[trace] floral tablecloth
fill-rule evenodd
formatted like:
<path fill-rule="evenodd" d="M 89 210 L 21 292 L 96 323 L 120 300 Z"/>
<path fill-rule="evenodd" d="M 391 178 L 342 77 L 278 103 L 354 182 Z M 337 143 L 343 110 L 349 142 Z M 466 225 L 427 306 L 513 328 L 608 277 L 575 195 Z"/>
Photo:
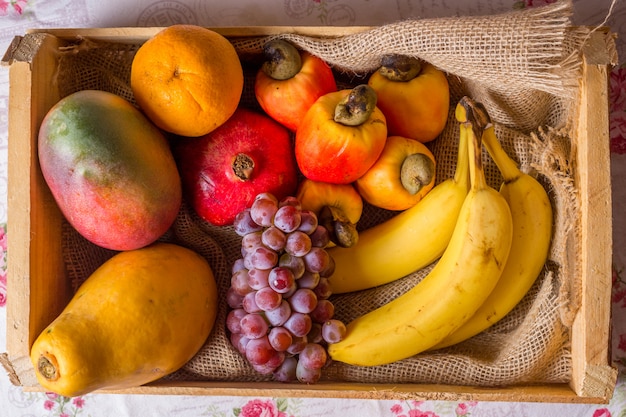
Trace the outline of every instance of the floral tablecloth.
<path fill-rule="evenodd" d="M 526 403 L 372 400 L 234 397 L 143 396 L 92 394 L 74 398 L 68 398 L 49 393 L 26 392 L 10 383 L 6 374 L 0 371 L 0 417 L 77 416 L 220 416 L 260 417 L 349 416 L 445 417 L 452 416 L 564 416 L 614 417 L 626 415 L 626 222 L 623 215 L 626 210 L 626 60 L 626 2 L 606 0 L 574 0 L 574 23 L 594 26 L 603 23 L 611 27 L 619 36 L 617 44 L 621 64 L 611 72 L 611 161 L 613 194 L 614 245 L 612 347 L 614 364 L 620 369 L 620 376 L 612 401 L 607 405 L 587 405 Z M 14 36 L 36 27 L 84 27 L 165 26 L 176 23 L 188 23 L 209 26 L 294 25 L 378 25 L 410 17 L 433 17 L 469 14 L 486 14 L 527 7 L 538 7 L 552 0 L 451 0 L 438 2 L 426 0 L 228 0 L 205 1 L 201 0 L 0 0 L 0 51 L 4 52 Z M 7 155 L 8 71 L 0 70 L 0 353 L 6 350 L 6 277 L 7 243 L 6 237 Z"/>

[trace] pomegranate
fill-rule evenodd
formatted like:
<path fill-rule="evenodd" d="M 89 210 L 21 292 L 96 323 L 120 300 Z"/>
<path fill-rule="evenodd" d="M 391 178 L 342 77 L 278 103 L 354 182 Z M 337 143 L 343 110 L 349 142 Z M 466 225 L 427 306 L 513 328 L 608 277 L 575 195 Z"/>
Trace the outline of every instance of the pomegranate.
<path fill-rule="evenodd" d="M 237 213 L 250 206 L 256 195 L 262 192 L 270 192 L 280 199 L 293 194 L 297 185 L 297 168 L 289 130 L 266 115 L 255 111 L 240 107 L 225 123 L 209 134 L 196 138 L 186 138 L 176 141 L 174 151 L 181 178 L 186 200 L 201 218 L 216 226 L 226 226 L 232 224 Z"/>

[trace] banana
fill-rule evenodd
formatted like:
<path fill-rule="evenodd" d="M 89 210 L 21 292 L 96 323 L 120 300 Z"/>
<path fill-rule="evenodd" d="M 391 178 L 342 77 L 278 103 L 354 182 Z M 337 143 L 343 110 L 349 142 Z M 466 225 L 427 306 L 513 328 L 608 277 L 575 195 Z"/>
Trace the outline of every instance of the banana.
<path fill-rule="evenodd" d="M 467 146 L 460 142 L 455 176 L 446 180 L 434 187 L 422 200 L 412 207 L 403 211 L 387 221 L 360 232 L 358 243 L 350 248 L 334 247 L 327 250 L 335 262 L 335 268 L 330 280 L 334 295 L 371 288 L 388 283 L 403 277 L 432 263 L 440 257 L 449 243 L 460 210 L 469 189 Z"/>
<path fill-rule="evenodd" d="M 552 235 L 553 212 L 549 198 L 543 186 L 533 177 L 521 171 L 516 163 L 506 153 L 500 144 L 486 110 L 478 103 L 473 103 L 474 113 L 478 125 L 484 126 L 482 139 L 487 151 L 498 167 L 503 177 L 500 193 L 508 203 L 512 214 L 513 224 L 513 239 L 509 256 L 500 280 L 485 302 L 465 324 L 433 348 L 437 349 L 450 346 L 465 340 L 483 331 L 501 319 L 517 305 L 535 282 L 547 259 Z"/>
<path fill-rule="evenodd" d="M 448 246 L 437 263 L 425 278 L 410 290 L 388 303 L 348 323 L 346 336 L 342 341 L 328 346 L 328 353 L 333 360 L 355 365 L 368 366 L 381 365 L 404 359 L 431 348 L 457 329 L 474 314 L 496 285 L 507 259 L 512 239 L 512 219 L 508 204 L 498 192 L 487 184 L 482 166 L 481 153 L 481 136 L 475 134 L 469 121 L 461 124 L 460 131 L 461 139 L 466 134 L 469 151 L 470 190 L 464 201 Z M 465 119 L 466 104 L 463 98 L 457 107 L 458 119 Z"/>

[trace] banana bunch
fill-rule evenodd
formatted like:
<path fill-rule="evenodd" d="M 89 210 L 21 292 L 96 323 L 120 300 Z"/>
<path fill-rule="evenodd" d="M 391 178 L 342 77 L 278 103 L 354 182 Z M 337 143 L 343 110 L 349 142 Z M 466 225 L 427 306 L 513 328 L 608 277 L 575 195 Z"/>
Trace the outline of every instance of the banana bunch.
<path fill-rule="evenodd" d="M 497 285 L 476 313 L 460 328 L 432 348 L 436 349 L 451 346 L 467 339 L 483 331 L 501 319 L 513 309 L 530 289 L 540 273 L 548 257 L 552 233 L 553 213 L 549 198 L 543 186 L 534 178 L 520 170 L 515 162 L 506 153 L 501 146 L 495 134 L 494 127 L 485 108 L 480 104 L 467 99 L 475 124 L 483 128 L 482 140 L 488 152 L 502 174 L 503 182 L 499 192 L 506 200 L 511 210 L 513 223 L 513 238 L 509 256 Z"/>
<path fill-rule="evenodd" d="M 463 98 L 456 107 L 456 118 L 460 122 L 459 135 L 459 154 L 467 156 L 469 168 L 470 188 L 464 199 L 457 217 L 447 219 L 454 224 L 451 237 L 438 262 L 426 277 L 410 290 L 383 306 L 355 319 L 347 325 L 347 333 L 343 341 L 328 346 L 328 352 L 333 360 L 355 365 L 368 366 L 381 365 L 404 359 L 432 348 L 458 329 L 475 314 L 496 286 L 508 259 L 513 237 L 513 222 L 508 203 L 502 195 L 486 183 L 482 162 L 482 130 L 470 120 L 469 113 L 473 111 L 469 99 Z M 391 263 L 387 260 L 387 268 Z"/>
<path fill-rule="evenodd" d="M 469 164 L 467 147 L 462 142 L 459 147 L 458 158 L 454 176 L 438 184 L 414 206 L 401 212 L 385 222 L 360 232 L 358 243 L 350 247 L 333 247 L 328 250 L 335 263 L 335 268 L 330 280 L 334 295 L 371 288 L 391 282 L 429 265 L 440 258 L 449 243 L 460 211 L 469 189 Z"/>

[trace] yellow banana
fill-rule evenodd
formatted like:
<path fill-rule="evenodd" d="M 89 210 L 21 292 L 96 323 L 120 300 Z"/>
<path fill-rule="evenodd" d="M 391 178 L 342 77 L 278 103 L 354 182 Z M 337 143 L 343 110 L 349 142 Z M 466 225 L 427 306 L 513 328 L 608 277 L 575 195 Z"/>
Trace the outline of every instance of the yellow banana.
<path fill-rule="evenodd" d="M 460 142 L 455 176 L 446 180 L 437 185 L 421 200 L 416 205 L 373 227 L 360 232 L 357 244 L 349 248 L 333 247 L 328 250 L 335 263 L 335 268 L 330 280 L 334 295 L 371 288 L 391 282 L 429 265 L 440 257 L 449 243 L 458 215 L 469 188 L 467 146 Z"/>
<path fill-rule="evenodd" d="M 535 282 L 547 259 L 551 240 L 553 216 L 551 203 L 543 186 L 534 178 L 522 172 L 501 146 L 486 111 L 480 104 L 476 104 L 474 112 L 478 124 L 484 126 L 483 143 L 502 174 L 504 181 L 500 189 L 501 194 L 509 204 L 513 221 L 513 239 L 509 256 L 500 280 L 485 302 L 464 325 L 432 349 L 437 349 L 453 345 L 465 340 L 483 331 L 501 319 L 517 305 Z"/>
<path fill-rule="evenodd" d="M 502 196 L 487 184 L 482 166 L 480 137 L 473 132 L 471 123 L 465 122 L 460 126 L 461 138 L 466 134 L 468 144 L 471 188 L 464 201 L 450 241 L 442 256 L 427 276 L 413 288 L 390 302 L 348 323 L 346 336 L 342 341 L 328 346 L 328 352 L 333 360 L 355 365 L 368 366 L 381 365 L 404 359 L 431 348 L 457 329 L 474 314 L 496 285 L 507 259 L 512 239 L 512 220 L 508 205 Z M 463 98 L 457 107 L 457 112 L 462 114 L 466 111 Z"/>

